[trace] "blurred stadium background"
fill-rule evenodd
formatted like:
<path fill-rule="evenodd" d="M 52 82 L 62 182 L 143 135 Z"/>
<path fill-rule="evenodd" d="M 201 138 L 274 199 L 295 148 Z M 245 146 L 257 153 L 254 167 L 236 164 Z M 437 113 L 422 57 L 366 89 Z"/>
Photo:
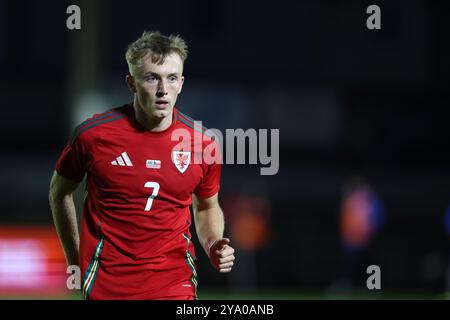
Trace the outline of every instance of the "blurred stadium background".
<path fill-rule="evenodd" d="M 91 114 L 132 101 L 125 84 L 126 65 L 124 55 L 125 47 L 146 29 L 180 34 L 188 41 L 190 52 L 185 68 L 185 85 L 177 107 L 211 128 L 280 128 L 280 170 L 276 176 L 260 176 L 258 165 L 225 165 L 223 169 L 221 199 L 227 219 L 227 232 L 237 250 L 237 263 L 233 272 L 225 276 L 215 272 L 197 245 L 200 271 L 199 299 L 336 299 L 445 298 L 450 288 L 450 187 L 448 110 L 449 102 L 449 53 L 446 9 L 437 1 L 274 1 L 203 0 L 139 1 L 25 1 L 0 0 L 0 89 L 4 122 L 0 129 L 1 150 L 0 219 L 0 299 L 77 299 L 76 293 L 67 290 L 64 258 L 52 224 L 47 194 L 54 163 L 76 124 Z M 370 31 L 366 28 L 366 9 L 371 3 L 381 6 L 382 30 Z M 365 287 L 366 267 L 372 263 L 381 267 L 381 290 L 370 291 Z M 66 9 L 72 3 L 81 7 L 81 30 L 68 31 Z"/>

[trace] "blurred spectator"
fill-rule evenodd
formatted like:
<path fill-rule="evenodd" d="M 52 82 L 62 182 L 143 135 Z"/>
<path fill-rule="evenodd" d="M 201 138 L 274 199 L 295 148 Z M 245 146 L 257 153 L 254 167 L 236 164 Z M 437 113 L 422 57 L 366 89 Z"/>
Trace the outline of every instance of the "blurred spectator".
<path fill-rule="evenodd" d="M 229 222 L 228 228 L 233 244 L 236 249 L 236 258 L 240 262 L 235 267 L 234 271 L 230 276 L 231 282 L 231 287 L 237 290 L 255 291 L 258 290 L 258 256 L 265 247 L 269 240 L 270 234 L 269 222 L 271 210 L 270 203 L 267 196 L 267 192 L 265 188 L 261 189 L 261 185 L 255 185 L 254 184 L 243 187 L 239 192 L 233 194 L 229 193 L 224 198 L 223 205 L 225 213 Z"/>
<path fill-rule="evenodd" d="M 342 264 L 341 277 L 333 288 L 339 291 L 346 291 L 351 292 L 355 289 L 365 287 L 365 283 L 367 276 L 366 269 L 370 264 L 368 260 L 369 247 L 384 221 L 384 212 L 382 204 L 380 200 L 368 183 L 363 178 L 357 177 L 348 180 L 343 189 L 343 196 L 340 211 L 340 232 L 342 252 Z"/>

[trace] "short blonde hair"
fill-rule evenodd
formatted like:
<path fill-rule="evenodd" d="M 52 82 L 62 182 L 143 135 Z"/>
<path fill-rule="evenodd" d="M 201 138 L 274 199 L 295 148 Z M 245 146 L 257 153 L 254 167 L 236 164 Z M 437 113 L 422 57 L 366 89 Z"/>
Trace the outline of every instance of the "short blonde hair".
<path fill-rule="evenodd" d="M 167 56 L 174 52 L 179 55 L 183 63 L 187 59 L 188 49 L 186 42 L 178 35 L 173 35 L 167 36 L 163 35 L 158 31 L 151 31 L 153 32 L 144 31 L 142 35 L 135 41 L 128 46 L 125 56 L 131 74 L 134 67 L 141 68 L 143 58 L 150 54 L 153 63 L 162 64 Z"/>

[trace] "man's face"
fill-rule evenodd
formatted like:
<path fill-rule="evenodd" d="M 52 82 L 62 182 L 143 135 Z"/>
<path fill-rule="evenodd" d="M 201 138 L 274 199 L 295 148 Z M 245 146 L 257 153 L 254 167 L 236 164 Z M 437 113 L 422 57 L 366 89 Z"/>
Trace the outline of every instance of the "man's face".
<path fill-rule="evenodd" d="M 143 61 L 142 67 L 135 70 L 132 82 L 135 88 L 136 97 L 139 107 L 149 116 L 153 118 L 163 118 L 171 115 L 178 95 L 181 91 L 184 80 L 182 75 L 183 69 L 183 62 L 178 54 L 172 53 L 165 58 L 164 63 L 159 65 L 152 62 L 150 55 L 146 56 Z"/>

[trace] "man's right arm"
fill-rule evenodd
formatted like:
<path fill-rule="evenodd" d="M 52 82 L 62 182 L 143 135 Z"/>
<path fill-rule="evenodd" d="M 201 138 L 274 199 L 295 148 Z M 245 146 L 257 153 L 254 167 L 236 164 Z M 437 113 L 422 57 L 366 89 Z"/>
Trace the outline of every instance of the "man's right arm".
<path fill-rule="evenodd" d="M 55 171 L 51 180 L 50 186 L 49 199 L 50 206 L 52 213 L 55 226 L 60 240 L 63 247 L 66 259 L 68 265 L 78 265 L 79 247 L 79 241 L 80 243 L 75 205 L 73 199 L 73 193 L 80 183 L 64 178 Z"/>

